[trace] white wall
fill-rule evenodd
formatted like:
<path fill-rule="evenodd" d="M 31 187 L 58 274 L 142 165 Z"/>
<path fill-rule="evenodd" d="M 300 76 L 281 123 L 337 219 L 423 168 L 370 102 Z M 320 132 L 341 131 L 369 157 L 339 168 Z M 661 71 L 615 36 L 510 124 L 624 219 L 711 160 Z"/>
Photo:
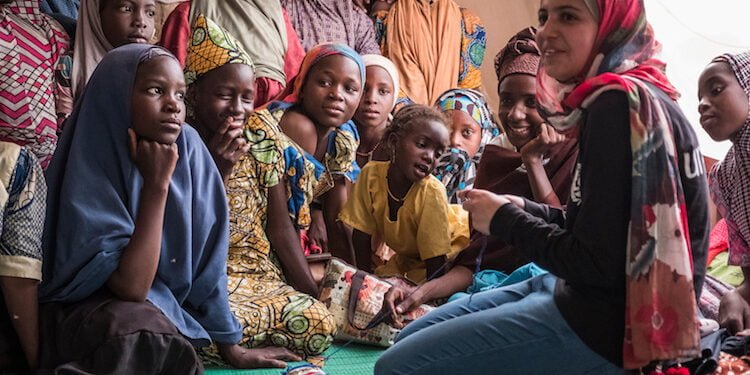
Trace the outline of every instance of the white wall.
<path fill-rule="evenodd" d="M 750 49 L 750 27 L 747 23 L 747 18 L 750 14 L 750 0 L 713 0 L 709 2 L 694 0 L 645 0 L 648 18 L 654 28 L 657 38 L 663 45 L 662 59 L 666 61 L 668 76 L 683 95 L 679 102 L 688 118 L 695 127 L 704 153 L 713 158 L 722 158 L 729 146 L 729 142 L 716 143 L 709 138 L 699 125 L 697 109 L 697 80 L 701 71 L 713 57 L 725 52 L 737 52 Z M 482 71 L 484 87 L 493 110 L 497 108 L 496 78 L 493 63 L 495 54 L 502 48 L 510 37 L 523 27 L 537 24 L 536 16 L 539 0 L 456 0 L 460 5 L 471 9 L 481 17 L 487 29 L 488 45 Z"/>
<path fill-rule="evenodd" d="M 712 141 L 699 125 L 698 118 L 697 80 L 704 67 L 715 57 L 726 52 L 734 53 L 750 49 L 750 30 L 747 23 L 747 18 L 750 13 L 750 0 L 714 0 L 709 2 L 690 0 L 646 0 L 647 16 L 655 31 L 657 39 L 663 43 L 662 59 L 667 62 L 667 72 L 670 79 L 683 95 L 679 101 L 683 110 L 694 126 L 700 140 L 703 153 L 707 156 L 717 159 L 722 158 L 731 144 L 727 141 L 719 143 Z"/>

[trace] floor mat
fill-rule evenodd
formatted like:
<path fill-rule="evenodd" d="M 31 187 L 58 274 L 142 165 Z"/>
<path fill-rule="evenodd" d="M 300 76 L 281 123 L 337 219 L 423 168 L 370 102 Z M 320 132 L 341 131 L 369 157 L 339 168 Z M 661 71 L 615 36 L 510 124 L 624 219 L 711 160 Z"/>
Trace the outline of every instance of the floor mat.
<path fill-rule="evenodd" d="M 323 354 L 327 356 L 333 354 L 326 362 L 323 368 L 327 374 L 334 375 L 372 375 L 375 363 L 384 350 L 384 348 L 352 344 L 345 346 L 339 344 L 335 344 Z M 204 372 L 208 375 L 280 375 L 285 371 L 282 369 L 269 369 L 245 370 L 218 368 L 209 368 Z M 300 363 L 291 363 L 288 365 L 293 366 Z"/>

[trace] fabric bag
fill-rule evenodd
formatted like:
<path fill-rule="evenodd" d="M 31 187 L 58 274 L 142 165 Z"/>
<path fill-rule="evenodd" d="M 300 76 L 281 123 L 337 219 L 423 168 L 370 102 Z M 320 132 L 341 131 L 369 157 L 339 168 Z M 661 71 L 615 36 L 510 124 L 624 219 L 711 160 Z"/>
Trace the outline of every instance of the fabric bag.
<path fill-rule="evenodd" d="M 386 323 L 381 323 L 369 329 L 366 328 L 382 308 L 384 297 L 390 288 L 391 284 L 363 271 L 361 271 L 337 258 L 332 258 L 328 265 L 322 284 L 319 300 L 324 303 L 333 316 L 337 327 L 336 339 L 346 341 L 350 340 L 359 343 L 388 347 L 393 345 L 395 338 L 400 331 Z M 422 305 L 417 308 L 402 315 L 403 321 L 413 321 L 435 308 L 427 305 Z"/>

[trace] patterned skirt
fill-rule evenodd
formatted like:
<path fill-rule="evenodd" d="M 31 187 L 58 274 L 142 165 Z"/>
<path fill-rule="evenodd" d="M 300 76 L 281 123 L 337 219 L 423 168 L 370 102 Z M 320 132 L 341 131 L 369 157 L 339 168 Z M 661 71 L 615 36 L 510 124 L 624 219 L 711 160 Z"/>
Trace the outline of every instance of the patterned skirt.
<path fill-rule="evenodd" d="M 309 295 L 299 292 L 281 280 L 271 280 L 249 276 L 234 276 L 230 274 L 228 278 L 229 302 L 232 310 L 243 327 L 243 338 L 240 344 L 249 348 L 272 346 L 284 347 L 304 357 L 320 355 L 331 346 L 336 330 L 334 320 L 324 304 Z M 215 365 L 225 366 L 216 352 L 215 345 L 202 351 L 203 360 Z"/>

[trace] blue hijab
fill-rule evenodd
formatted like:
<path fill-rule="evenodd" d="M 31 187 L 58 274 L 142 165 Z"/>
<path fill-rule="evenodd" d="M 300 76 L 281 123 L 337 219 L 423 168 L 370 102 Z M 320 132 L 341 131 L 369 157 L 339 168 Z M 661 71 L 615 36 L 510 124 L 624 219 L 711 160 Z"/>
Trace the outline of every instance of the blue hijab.
<path fill-rule="evenodd" d="M 106 55 L 95 70 L 74 112 L 68 120 L 47 174 L 49 189 L 45 234 L 43 240 L 44 257 L 43 270 L 44 281 L 40 289 L 41 301 L 74 302 L 86 298 L 103 286 L 117 266 L 122 251 L 127 245 L 133 232 L 143 179 L 129 157 L 127 131 L 131 126 L 131 95 L 138 65 L 149 58 L 169 53 L 159 47 L 137 44 L 131 44 L 113 50 Z M 196 346 L 205 346 L 212 340 L 222 343 L 237 343 L 241 338 L 241 328 L 231 312 L 228 303 L 226 265 L 228 242 L 228 207 L 222 180 L 207 149 L 195 130 L 185 124 L 177 141 L 179 157 L 170 185 L 166 205 L 160 258 L 155 278 L 147 298 L 165 314 L 183 335 L 191 339 Z"/>

